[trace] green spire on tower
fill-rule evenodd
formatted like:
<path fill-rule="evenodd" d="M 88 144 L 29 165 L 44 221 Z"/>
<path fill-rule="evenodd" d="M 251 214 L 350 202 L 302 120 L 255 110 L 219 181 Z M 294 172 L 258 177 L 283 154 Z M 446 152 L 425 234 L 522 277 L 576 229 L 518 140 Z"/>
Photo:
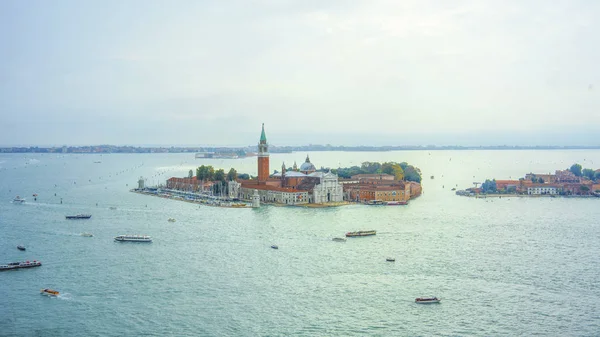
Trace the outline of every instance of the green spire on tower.
<path fill-rule="evenodd" d="M 264 129 L 264 123 L 262 123 L 262 130 L 260 139 L 260 143 L 265 143 L 265 145 L 267 141 Z"/>

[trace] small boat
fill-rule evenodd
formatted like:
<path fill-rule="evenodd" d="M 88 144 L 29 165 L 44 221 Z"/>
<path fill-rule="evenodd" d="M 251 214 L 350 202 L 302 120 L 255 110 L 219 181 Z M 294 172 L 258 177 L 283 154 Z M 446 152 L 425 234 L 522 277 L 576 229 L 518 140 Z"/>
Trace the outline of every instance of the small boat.
<path fill-rule="evenodd" d="M 25 199 L 20 197 L 21 196 L 17 196 L 13 199 L 13 203 L 20 204 L 24 203 L 26 201 Z"/>
<path fill-rule="evenodd" d="M 430 178 L 430 179 L 434 179 L 434 178 L 433 174 Z"/>
<path fill-rule="evenodd" d="M 40 293 L 43 295 L 50 296 L 58 296 L 60 293 L 57 291 L 51 289 L 47 289 L 41 289 Z"/>
<path fill-rule="evenodd" d="M 118 208 L 114 206 L 112 206 L 108 208 L 111 210 L 115 210 Z"/>
<path fill-rule="evenodd" d="M 126 242 L 152 242 L 152 240 L 150 236 L 140 235 L 120 235 L 114 238 L 115 241 Z"/>
<path fill-rule="evenodd" d="M 88 214 L 79 214 L 75 215 L 69 215 L 65 216 L 67 220 L 68 219 L 90 219 L 92 215 Z"/>
<path fill-rule="evenodd" d="M 17 248 L 18 249 L 22 251 L 25 251 L 26 249 L 24 246 L 20 245 L 18 245 Z"/>
<path fill-rule="evenodd" d="M 384 205 L 384 202 L 381 200 L 369 200 L 368 202 L 367 200 L 367 205 Z"/>
<path fill-rule="evenodd" d="M 84 237 L 93 237 L 93 234 L 85 232 L 80 234 L 80 235 Z"/>
<path fill-rule="evenodd" d="M 395 258 L 388 257 L 387 259 L 386 257 L 386 261 L 389 262 L 395 262 Z"/>
<path fill-rule="evenodd" d="M 422 304 L 438 303 L 442 300 L 436 297 L 427 297 L 425 298 L 417 298 L 415 299 L 415 303 Z"/>
<path fill-rule="evenodd" d="M 274 249 L 278 249 L 278 246 L 276 245 L 271 245 L 271 248 Z"/>
<path fill-rule="evenodd" d="M 347 239 L 342 237 L 336 237 L 332 239 L 332 241 L 341 242 L 346 242 Z"/>
<path fill-rule="evenodd" d="M 347 237 L 352 237 L 367 236 L 376 235 L 376 231 L 374 230 L 370 230 L 366 231 L 362 231 L 348 232 L 344 235 Z"/>
<path fill-rule="evenodd" d="M 408 204 L 407 201 L 390 201 L 386 202 L 386 205 L 391 206 L 402 205 L 406 205 Z"/>
<path fill-rule="evenodd" d="M 37 267 L 42 265 L 41 262 L 34 260 L 35 261 L 15 262 L 9 263 L 5 265 L 0 265 L 0 271 L 10 270 L 17 269 L 28 268 Z"/>
<path fill-rule="evenodd" d="M 168 221 L 170 222 L 174 222 L 177 220 L 173 218 L 169 218 Z"/>

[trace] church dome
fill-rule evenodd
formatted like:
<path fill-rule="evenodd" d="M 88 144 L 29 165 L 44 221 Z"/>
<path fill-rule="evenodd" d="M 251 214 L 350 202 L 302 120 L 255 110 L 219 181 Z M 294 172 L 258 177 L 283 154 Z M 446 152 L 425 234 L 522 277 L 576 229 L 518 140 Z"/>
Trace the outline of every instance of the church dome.
<path fill-rule="evenodd" d="M 300 171 L 307 172 L 316 171 L 316 170 L 315 166 L 311 163 L 309 158 L 307 154 L 307 156 L 305 161 L 300 167 Z"/>

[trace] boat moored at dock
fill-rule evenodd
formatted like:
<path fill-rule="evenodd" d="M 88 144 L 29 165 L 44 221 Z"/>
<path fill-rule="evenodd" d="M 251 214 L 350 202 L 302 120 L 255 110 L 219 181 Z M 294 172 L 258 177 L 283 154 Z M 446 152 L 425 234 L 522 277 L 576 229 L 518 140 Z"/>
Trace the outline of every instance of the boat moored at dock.
<path fill-rule="evenodd" d="M 376 235 L 376 231 L 374 230 L 369 230 L 365 231 L 362 231 L 348 232 L 344 235 L 347 237 L 352 237 L 369 236 Z"/>
<path fill-rule="evenodd" d="M 126 242 L 152 242 L 152 238 L 150 236 L 142 235 L 119 235 L 114 238 L 115 241 Z"/>
<path fill-rule="evenodd" d="M 0 265 L 0 271 L 4 271 L 9 270 L 27 268 L 38 267 L 42 265 L 40 261 L 33 260 L 35 261 L 15 262 L 9 263 L 5 265 Z"/>
<path fill-rule="evenodd" d="M 406 201 L 389 201 L 385 203 L 385 205 L 390 206 L 406 205 L 409 203 Z"/>
<path fill-rule="evenodd" d="M 68 215 L 64 217 L 67 219 L 90 219 L 92 215 L 88 214 L 78 214 L 76 215 Z"/>

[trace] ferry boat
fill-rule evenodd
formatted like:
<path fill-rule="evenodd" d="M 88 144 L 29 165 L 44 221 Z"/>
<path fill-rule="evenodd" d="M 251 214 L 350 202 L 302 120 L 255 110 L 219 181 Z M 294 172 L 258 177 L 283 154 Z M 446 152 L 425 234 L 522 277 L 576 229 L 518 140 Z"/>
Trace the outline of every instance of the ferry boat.
<path fill-rule="evenodd" d="M 25 251 L 26 249 L 24 246 L 20 245 L 18 245 L 17 248 L 18 249 L 22 251 Z"/>
<path fill-rule="evenodd" d="M 128 242 L 152 242 L 152 240 L 150 236 L 140 235 L 120 235 L 114 238 L 115 241 Z"/>
<path fill-rule="evenodd" d="M 341 242 L 346 242 L 347 239 L 345 238 L 340 237 L 336 237 L 332 239 L 332 241 Z"/>
<path fill-rule="evenodd" d="M 68 219 L 87 219 L 91 218 L 92 215 L 88 214 L 79 214 L 77 215 L 69 215 L 65 216 L 67 220 Z"/>
<path fill-rule="evenodd" d="M 415 299 L 415 303 L 422 304 L 429 304 L 434 303 L 438 303 L 442 300 L 435 297 L 428 297 L 424 298 L 417 298 Z"/>
<path fill-rule="evenodd" d="M 0 265 L 0 271 L 10 270 L 17 269 L 25 268 L 38 267 L 42 265 L 40 261 L 35 260 L 33 261 L 17 262 L 9 263 L 5 265 Z"/>
<path fill-rule="evenodd" d="M 344 235 L 347 237 L 352 237 L 367 236 L 376 235 L 376 231 L 374 230 L 367 230 L 369 231 L 364 231 L 348 232 Z"/>
<path fill-rule="evenodd" d="M 409 203 L 406 201 L 390 201 L 386 202 L 386 205 L 391 206 L 402 205 L 406 205 Z"/>
<path fill-rule="evenodd" d="M 17 196 L 13 199 L 13 203 L 20 204 L 24 203 L 26 201 L 25 199 L 20 197 L 21 196 Z"/>
<path fill-rule="evenodd" d="M 43 295 L 50 296 L 58 296 L 60 293 L 57 291 L 51 289 L 45 288 L 47 289 L 41 289 L 40 293 Z"/>

